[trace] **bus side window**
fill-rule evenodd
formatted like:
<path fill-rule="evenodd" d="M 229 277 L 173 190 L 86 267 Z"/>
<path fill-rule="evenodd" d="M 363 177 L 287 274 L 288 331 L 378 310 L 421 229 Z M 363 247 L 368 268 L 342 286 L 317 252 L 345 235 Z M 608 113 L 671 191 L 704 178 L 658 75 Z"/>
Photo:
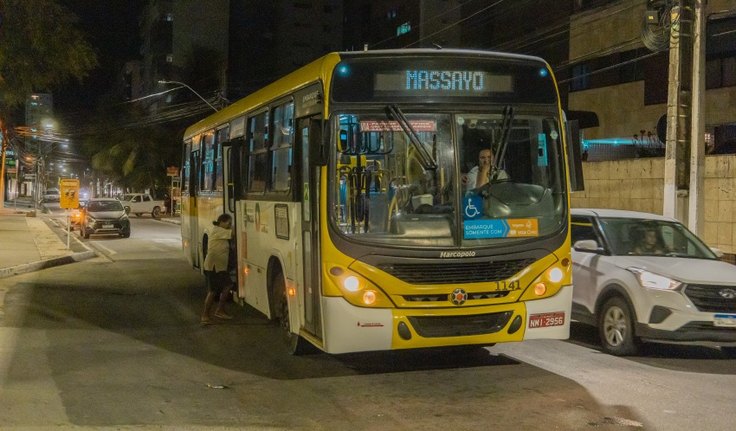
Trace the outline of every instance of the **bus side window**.
<path fill-rule="evenodd" d="M 294 104 L 293 101 L 274 107 L 272 111 L 273 125 L 273 143 L 271 147 L 272 155 L 272 166 L 271 189 L 278 192 L 287 191 L 291 188 L 291 166 L 293 162 L 293 152 L 292 148 L 294 136 Z"/>
<path fill-rule="evenodd" d="M 248 191 L 261 193 L 265 191 L 269 173 L 268 154 L 268 111 L 265 111 L 248 118 L 248 170 Z"/>

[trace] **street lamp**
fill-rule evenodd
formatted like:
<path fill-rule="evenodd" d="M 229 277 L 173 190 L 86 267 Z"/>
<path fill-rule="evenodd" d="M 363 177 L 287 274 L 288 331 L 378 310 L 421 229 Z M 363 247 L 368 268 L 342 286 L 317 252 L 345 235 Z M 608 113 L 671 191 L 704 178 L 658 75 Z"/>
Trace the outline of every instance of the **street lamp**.
<path fill-rule="evenodd" d="M 187 88 L 188 89 L 196 95 L 210 107 L 216 112 L 218 112 L 218 109 L 216 108 L 202 96 L 196 91 L 188 85 L 184 83 L 179 81 L 167 80 L 158 80 L 159 85 L 160 84 L 177 84 Z"/>

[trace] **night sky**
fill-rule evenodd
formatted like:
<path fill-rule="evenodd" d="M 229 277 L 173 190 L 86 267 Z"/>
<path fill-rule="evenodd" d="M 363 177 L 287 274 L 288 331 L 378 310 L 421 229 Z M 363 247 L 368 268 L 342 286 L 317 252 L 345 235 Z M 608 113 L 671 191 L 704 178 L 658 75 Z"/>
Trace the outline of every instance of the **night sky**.
<path fill-rule="evenodd" d="M 73 79 L 65 87 L 53 90 L 55 111 L 62 115 L 83 115 L 82 111 L 94 108 L 101 96 L 111 91 L 120 75 L 121 68 L 126 61 L 140 59 L 139 16 L 146 2 L 142 0 L 61 0 L 58 2 L 79 17 L 78 29 L 85 33 L 88 41 L 94 48 L 98 56 L 99 67 L 80 83 Z"/>

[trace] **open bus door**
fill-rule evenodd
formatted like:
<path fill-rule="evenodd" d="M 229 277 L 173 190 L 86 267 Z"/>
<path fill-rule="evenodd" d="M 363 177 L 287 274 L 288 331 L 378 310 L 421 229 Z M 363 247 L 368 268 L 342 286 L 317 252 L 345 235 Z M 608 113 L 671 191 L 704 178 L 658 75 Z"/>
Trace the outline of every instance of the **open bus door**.
<path fill-rule="evenodd" d="M 319 161 L 314 150 L 321 147 L 322 123 L 320 116 L 298 118 L 296 137 L 301 159 L 300 186 L 302 207 L 302 226 L 301 230 L 303 247 L 303 277 L 304 329 L 318 339 L 322 339 L 321 304 L 320 256 L 319 237 L 319 202 L 320 176 Z"/>
<path fill-rule="evenodd" d="M 189 232 L 189 240 L 191 245 L 189 248 L 191 255 L 191 261 L 194 267 L 201 268 L 200 255 L 198 209 L 197 195 L 198 191 L 198 184 L 200 173 L 200 149 L 191 151 L 189 163 L 191 172 L 189 174 L 189 211 L 181 216 L 188 218 Z"/>

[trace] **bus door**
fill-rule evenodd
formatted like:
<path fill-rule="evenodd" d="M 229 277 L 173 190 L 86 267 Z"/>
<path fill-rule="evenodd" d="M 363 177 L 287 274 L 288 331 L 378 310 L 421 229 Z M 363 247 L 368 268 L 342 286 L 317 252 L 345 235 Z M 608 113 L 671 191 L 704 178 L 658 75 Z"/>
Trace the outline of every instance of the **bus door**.
<path fill-rule="evenodd" d="M 239 180 L 240 152 L 243 141 L 242 139 L 236 139 L 231 141 L 224 143 L 222 149 L 224 191 L 224 211 L 233 217 L 233 226 L 235 226 L 235 218 L 236 214 L 235 207 L 235 202 L 238 188 Z"/>
<path fill-rule="evenodd" d="M 189 189 L 190 193 L 189 198 L 189 211 L 186 215 L 189 220 L 190 233 L 189 240 L 191 245 L 189 248 L 191 255 L 191 260 L 194 267 L 199 268 L 201 265 L 199 253 L 199 222 L 198 218 L 199 180 L 201 167 L 200 150 L 198 149 L 191 152 L 189 164 L 191 171 L 189 177 Z"/>
<path fill-rule="evenodd" d="M 321 122 L 318 116 L 302 118 L 297 120 L 297 145 L 300 150 L 302 168 L 300 172 L 302 212 L 301 216 L 302 224 L 303 275 L 304 285 L 302 291 L 305 314 L 304 319 L 304 329 L 317 338 L 322 339 L 321 306 L 320 253 L 319 238 L 319 208 L 320 172 L 319 167 L 310 157 L 310 146 L 318 145 L 321 138 Z"/>
<path fill-rule="evenodd" d="M 235 232 L 237 232 L 236 203 L 237 190 L 239 190 L 240 153 L 243 139 L 236 139 L 223 144 L 222 151 L 223 168 L 224 198 L 223 206 L 224 212 L 230 214 L 232 218 L 232 225 Z M 230 242 L 230 263 L 233 268 L 237 268 L 237 245 L 235 240 Z M 236 270 L 235 273 L 237 283 L 236 286 L 240 286 L 240 272 Z"/>

